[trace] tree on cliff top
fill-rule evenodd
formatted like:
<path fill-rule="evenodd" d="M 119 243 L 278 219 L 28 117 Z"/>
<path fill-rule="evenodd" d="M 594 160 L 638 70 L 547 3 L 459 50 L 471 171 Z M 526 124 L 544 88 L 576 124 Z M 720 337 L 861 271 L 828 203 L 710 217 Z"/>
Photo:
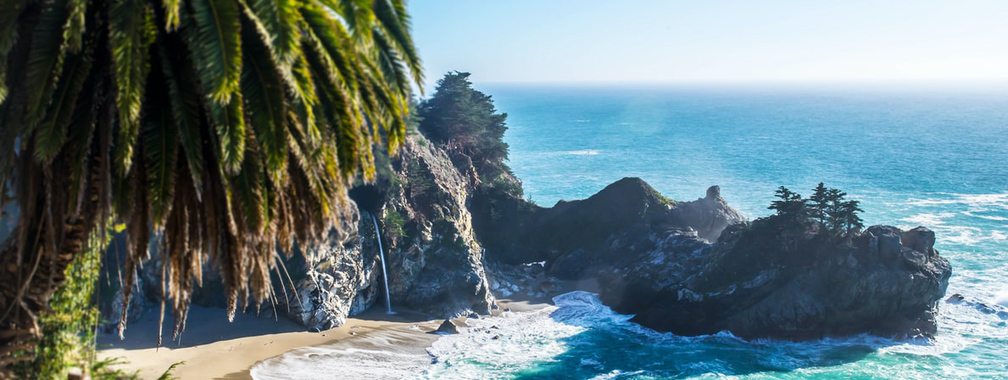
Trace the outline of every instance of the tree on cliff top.
<path fill-rule="evenodd" d="M 135 269 L 146 256 L 149 237 L 156 236 L 163 257 L 164 290 L 175 313 L 177 333 L 183 327 L 193 285 L 200 282 L 202 262 L 213 259 L 222 273 L 227 293 L 229 318 L 251 298 L 260 303 L 273 296 L 269 278 L 279 248 L 291 253 L 292 242 L 315 243 L 349 204 L 345 190 L 358 172 L 373 177 L 372 146 L 384 144 L 393 152 L 405 136 L 410 85 L 422 81 L 421 66 L 411 38 L 405 0 L 246 0 L 0 0 L 0 185 L 12 186 L 20 214 L 16 228 L 0 250 L 0 370 L 39 333 L 36 317 L 45 310 L 54 289 L 64 281 L 64 271 L 89 243 L 89 236 L 113 222 L 126 224 L 129 243 L 123 287 L 128 298 Z"/>
<path fill-rule="evenodd" d="M 768 208 L 776 211 L 776 215 L 789 223 L 798 223 L 795 225 L 805 225 L 811 219 L 823 226 L 831 236 L 840 236 L 856 232 L 863 228 L 863 222 L 858 213 L 864 211 L 859 208 L 860 202 L 855 200 L 845 200 L 847 193 L 835 189 L 825 187 L 821 181 L 813 191 L 813 195 L 806 199 L 802 199 L 801 195 L 782 186 L 777 189 L 774 196 L 780 200 L 774 200 Z"/>
<path fill-rule="evenodd" d="M 491 97 L 473 88 L 469 79 L 470 73 L 456 71 L 447 73 L 438 83 L 435 94 L 420 105 L 417 113 L 421 119 L 418 128 L 427 138 L 452 150 L 463 153 L 471 158 L 483 182 L 492 182 L 502 174 L 511 174 L 510 169 L 503 163 L 508 157 L 508 144 L 502 140 L 507 128 L 505 122 L 507 113 L 497 113 Z"/>
<path fill-rule="evenodd" d="M 775 192 L 775 197 L 780 199 L 772 202 L 768 209 L 775 210 L 777 215 L 784 218 L 789 221 L 799 221 L 803 222 L 809 215 L 806 203 L 806 200 L 802 199 L 801 195 L 781 185 Z"/>

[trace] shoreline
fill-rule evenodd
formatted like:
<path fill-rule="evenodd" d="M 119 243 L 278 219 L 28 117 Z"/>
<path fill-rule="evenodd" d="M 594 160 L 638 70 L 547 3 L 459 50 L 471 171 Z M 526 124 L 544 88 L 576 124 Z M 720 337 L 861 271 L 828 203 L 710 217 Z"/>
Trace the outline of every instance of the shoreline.
<path fill-rule="evenodd" d="M 182 335 L 181 346 L 170 340 L 172 325 L 170 316 L 165 317 L 163 347 L 157 348 L 157 312 L 148 312 L 127 328 L 124 340 L 120 341 L 115 333 L 102 333 L 98 335 L 99 359 L 119 357 L 127 362 L 114 366 L 129 373 L 137 371 L 140 379 L 156 379 L 174 363 L 181 362 L 171 373 L 181 379 L 251 379 L 250 369 L 257 364 L 294 350 L 324 349 L 358 351 L 391 350 L 418 355 L 427 355 L 426 350 L 440 336 L 429 333 L 436 330 L 444 319 L 432 319 L 426 315 L 409 311 L 402 311 L 390 315 L 374 308 L 347 319 L 345 324 L 328 330 L 316 332 L 307 331 L 304 327 L 282 317 L 275 319 L 273 315 L 236 314 L 234 322 L 228 323 L 224 309 L 192 306 L 187 321 L 187 329 Z M 507 310 L 517 312 L 532 311 L 551 305 L 551 297 L 519 297 L 498 300 L 499 309 L 484 318 L 491 318 Z M 466 317 L 453 319 L 460 328 L 465 328 Z"/>

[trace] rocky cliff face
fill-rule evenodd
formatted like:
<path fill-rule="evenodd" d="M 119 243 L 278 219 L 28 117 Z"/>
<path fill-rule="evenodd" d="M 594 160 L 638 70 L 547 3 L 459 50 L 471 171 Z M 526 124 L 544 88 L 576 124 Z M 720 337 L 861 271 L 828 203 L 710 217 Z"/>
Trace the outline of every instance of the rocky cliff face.
<path fill-rule="evenodd" d="M 362 209 L 345 217 L 342 229 L 332 231 L 324 244 L 307 250 L 303 256 L 295 255 L 290 264 L 296 295 L 287 295 L 291 318 L 311 328 L 323 329 L 344 324 L 346 317 L 362 312 L 385 297 L 379 257 L 379 247 L 372 215 L 376 218 L 385 252 L 390 297 L 393 307 L 404 307 L 442 318 L 471 313 L 487 314 L 495 301 L 489 289 L 483 265 L 482 248 L 474 237 L 467 203 L 471 179 L 460 174 L 446 153 L 435 148 L 419 135 L 408 139 L 402 151 L 391 162 L 391 171 L 380 178 L 379 183 L 360 187 L 351 193 Z"/>
<path fill-rule="evenodd" d="M 394 178 L 378 213 L 384 243 L 386 241 L 391 298 L 393 302 L 440 317 L 451 316 L 472 312 L 487 314 L 495 301 L 489 290 L 483 263 L 483 249 L 474 236 L 472 217 L 467 206 L 475 177 L 463 175 L 446 153 L 417 136 L 409 140 L 402 151 L 393 161 Z"/>
<path fill-rule="evenodd" d="M 342 325 L 348 316 L 360 313 L 373 305 L 377 298 L 381 287 L 380 268 L 376 251 L 368 251 L 364 242 L 367 237 L 360 234 L 366 230 L 369 220 L 355 211 L 350 215 L 346 215 L 340 228 L 331 230 L 325 240 L 318 247 L 310 247 L 292 255 L 273 281 L 281 303 L 278 310 L 311 329 L 325 329 Z"/>
<path fill-rule="evenodd" d="M 389 171 L 380 176 L 379 183 L 359 187 L 351 194 L 362 208 L 342 217 L 341 225 L 333 229 L 322 243 L 314 247 L 299 247 L 272 278 L 277 299 L 276 310 L 311 329 L 325 329 L 344 324 L 347 317 L 363 311 L 385 298 L 375 229 L 371 214 L 376 215 L 388 265 L 388 283 L 393 307 L 404 307 L 442 318 L 472 313 L 487 314 L 495 304 L 483 265 L 483 249 L 475 237 L 468 205 L 470 193 L 478 179 L 470 161 L 468 174 L 456 166 L 465 162 L 456 157 L 455 163 L 445 151 L 436 148 L 421 136 L 411 136 L 398 156 L 391 160 Z M 141 286 L 130 306 L 130 316 L 138 316 L 160 297 L 159 283 L 160 267 L 156 251 L 139 273 Z M 193 304 L 224 307 L 223 290 L 215 271 L 207 264 L 205 268 L 203 286 L 194 290 Z M 109 301 L 102 307 L 108 319 L 117 319 L 122 306 L 120 289 L 110 289 Z"/>
<path fill-rule="evenodd" d="M 625 252 L 640 250 L 655 244 L 646 238 L 651 235 L 667 235 L 688 236 L 704 241 L 711 238 L 715 239 L 727 225 L 744 222 L 743 217 L 724 202 L 716 186 L 709 189 L 707 197 L 690 202 L 675 202 L 666 198 L 640 178 L 625 178 L 608 186 L 587 200 L 561 201 L 549 209 L 525 205 L 521 199 L 496 200 L 497 208 L 484 213 L 497 213 L 504 215 L 495 222 L 483 222 L 477 230 L 488 248 L 488 256 L 495 260 L 512 264 L 545 261 L 550 272 L 563 279 L 577 279 L 607 268 L 630 257 Z"/>

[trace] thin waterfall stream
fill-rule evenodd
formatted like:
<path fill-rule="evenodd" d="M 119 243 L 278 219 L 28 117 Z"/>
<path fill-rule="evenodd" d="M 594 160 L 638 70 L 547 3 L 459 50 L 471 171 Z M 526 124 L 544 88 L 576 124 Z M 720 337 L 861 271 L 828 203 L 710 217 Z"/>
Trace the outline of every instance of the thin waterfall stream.
<path fill-rule="evenodd" d="M 388 277 L 387 272 L 384 252 L 380 235 L 380 231 L 378 225 L 376 217 L 373 213 L 368 213 L 370 214 L 375 228 L 377 241 L 378 243 L 384 284 L 385 296 L 385 300 L 388 314 L 394 314 L 391 308 L 390 298 L 389 294 Z"/>

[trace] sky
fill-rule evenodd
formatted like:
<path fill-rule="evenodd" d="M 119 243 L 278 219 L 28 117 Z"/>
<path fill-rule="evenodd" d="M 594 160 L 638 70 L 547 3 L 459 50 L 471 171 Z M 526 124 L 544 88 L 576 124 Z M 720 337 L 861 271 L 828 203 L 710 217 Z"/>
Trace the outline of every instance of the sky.
<path fill-rule="evenodd" d="M 486 83 L 535 83 L 820 82 L 865 82 L 908 81 L 963 82 L 1008 81 L 1008 0 L 823 1 L 667 0 L 414 0 L 407 3 L 412 16 L 414 41 L 424 62 L 428 92 L 445 72 L 455 70 L 472 72 L 474 81 Z"/>

